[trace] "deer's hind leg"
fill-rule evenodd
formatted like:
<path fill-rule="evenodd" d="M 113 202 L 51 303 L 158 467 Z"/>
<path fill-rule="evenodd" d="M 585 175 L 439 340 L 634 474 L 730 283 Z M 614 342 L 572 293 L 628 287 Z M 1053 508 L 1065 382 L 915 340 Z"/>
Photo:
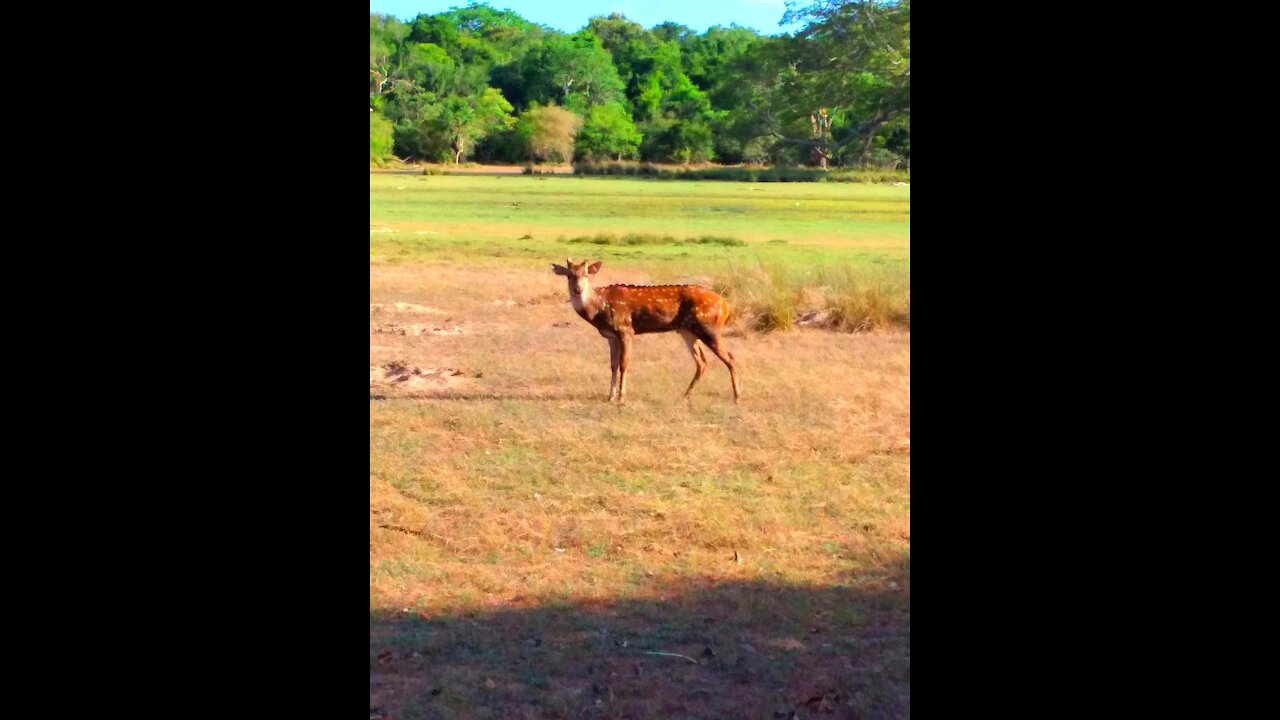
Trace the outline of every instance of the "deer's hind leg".
<path fill-rule="evenodd" d="M 740 387 L 736 369 L 736 362 L 732 354 L 722 344 L 717 331 L 703 329 L 697 332 L 698 337 L 726 366 L 730 372 L 735 404 L 740 401 Z"/>
<path fill-rule="evenodd" d="M 696 364 L 695 374 L 684 395 L 687 398 L 704 373 L 708 362 L 705 353 L 702 348 L 698 343 L 698 338 L 690 331 L 684 329 L 679 332 Z"/>

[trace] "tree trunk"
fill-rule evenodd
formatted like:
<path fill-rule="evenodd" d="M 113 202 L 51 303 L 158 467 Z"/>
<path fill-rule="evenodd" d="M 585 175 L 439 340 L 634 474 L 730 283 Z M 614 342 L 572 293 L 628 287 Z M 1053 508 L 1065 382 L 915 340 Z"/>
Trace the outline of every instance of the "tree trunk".
<path fill-rule="evenodd" d="M 865 166 L 873 148 L 874 139 L 877 132 L 893 117 L 891 116 L 873 122 L 866 130 L 867 134 L 859 160 L 860 164 Z"/>
<path fill-rule="evenodd" d="M 859 159 L 861 165 L 865 166 L 870 156 L 873 145 L 875 134 L 875 130 L 871 130 L 868 135 Z"/>
<path fill-rule="evenodd" d="M 831 119 L 824 108 L 810 116 L 812 132 L 814 140 L 825 144 L 830 141 Z M 821 169 L 827 170 L 829 148 L 823 145 L 815 145 L 811 150 L 811 162 L 815 164 Z"/>
<path fill-rule="evenodd" d="M 464 150 L 464 143 L 460 140 L 455 140 L 452 144 L 452 148 L 455 152 L 455 165 L 460 164 L 460 158 Z"/>

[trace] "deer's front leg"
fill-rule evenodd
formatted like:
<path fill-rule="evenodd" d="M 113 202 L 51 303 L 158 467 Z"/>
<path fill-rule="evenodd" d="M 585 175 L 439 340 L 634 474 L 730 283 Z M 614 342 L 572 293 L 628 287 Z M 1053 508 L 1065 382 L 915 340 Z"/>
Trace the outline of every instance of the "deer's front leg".
<path fill-rule="evenodd" d="M 632 333 L 624 332 L 619 334 L 620 354 L 620 376 L 618 390 L 618 402 L 621 403 L 625 399 L 627 375 L 629 367 L 632 342 Z"/>
<path fill-rule="evenodd" d="M 617 395 L 618 391 L 620 360 L 621 349 L 620 348 L 620 341 L 615 337 L 606 338 L 609 342 L 611 361 L 611 383 L 609 401 L 613 401 Z"/>

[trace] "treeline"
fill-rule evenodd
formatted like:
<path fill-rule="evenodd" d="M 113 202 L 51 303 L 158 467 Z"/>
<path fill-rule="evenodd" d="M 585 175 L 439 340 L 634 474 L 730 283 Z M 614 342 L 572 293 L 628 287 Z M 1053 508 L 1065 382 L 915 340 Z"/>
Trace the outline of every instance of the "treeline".
<path fill-rule="evenodd" d="M 370 159 L 374 164 L 395 157 L 436 162 L 508 163 L 628 160 L 669 163 L 750 163 L 892 169 L 910 166 L 910 1 L 819 0 L 811 6 L 791 8 L 783 19 L 806 23 L 795 35 L 765 36 L 735 25 L 712 27 L 702 34 L 670 21 L 648 29 L 617 14 L 592 18 L 584 29 L 568 35 L 531 22 L 513 12 L 478 4 L 404 21 L 370 14 Z"/>

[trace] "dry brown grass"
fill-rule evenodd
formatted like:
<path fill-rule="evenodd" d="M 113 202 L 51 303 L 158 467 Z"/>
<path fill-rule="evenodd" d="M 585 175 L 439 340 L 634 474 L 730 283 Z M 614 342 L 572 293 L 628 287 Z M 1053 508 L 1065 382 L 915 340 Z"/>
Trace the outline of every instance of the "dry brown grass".
<path fill-rule="evenodd" d="M 569 308 L 561 278 L 524 269 L 378 265 L 371 268 L 371 368 L 394 362 L 418 368 L 457 368 L 465 382 L 370 388 L 370 496 L 371 703 L 398 717 L 767 717 L 786 709 L 865 717 L 902 717 L 909 708 L 909 585 L 910 335 L 900 332 L 847 335 L 812 329 L 769 335 L 738 331 L 725 338 L 743 372 L 744 404 L 733 406 L 727 370 L 715 360 L 688 405 L 680 400 L 694 365 L 674 334 L 638 338 L 626 406 L 607 404 L 609 373 L 607 343 Z M 462 328 L 456 335 L 375 333 L 382 324 L 422 321 Z M 611 272 L 603 282 L 644 282 L 643 274 Z M 641 654 L 647 650 L 687 654 L 699 662 Z M 426 317 L 415 305 L 442 311 Z"/>
<path fill-rule="evenodd" d="M 762 331 L 789 330 L 796 326 L 825 328 L 846 331 L 863 331 L 895 328 L 910 330 L 910 276 L 900 272 L 871 271 L 842 266 L 799 269 L 779 263 L 735 266 L 715 279 L 714 286 L 735 304 L 742 322 L 753 329 Z"/>

